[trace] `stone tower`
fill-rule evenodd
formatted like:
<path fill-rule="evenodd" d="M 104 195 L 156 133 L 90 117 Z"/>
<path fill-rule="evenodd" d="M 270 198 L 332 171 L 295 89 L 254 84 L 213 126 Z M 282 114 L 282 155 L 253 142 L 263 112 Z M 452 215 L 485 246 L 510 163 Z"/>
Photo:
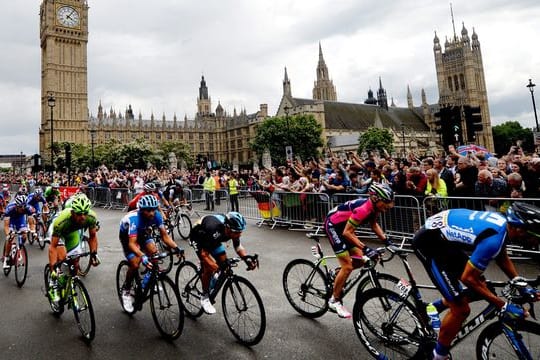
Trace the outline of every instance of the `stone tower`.
<path fill-rule="evenodd" d="M 314 84 L 313 93 L 313 100 L 323 100 L 336 101 L 337 99 L 336 90 L 332 80 L 330 80 L 327 67 L 324 60 L 321 45 L 319 42 L 319 57 L 318 64 L 316 72 L 317 74 L 317 79 Z"/>
<path fill-rule="evenodd" d="M 204 116 L 209 115 L 211 111 L 211 100 L 209 96 L 208 95 L 208 90 L 204 76 L 202 76 L 199 89 L 199 96 L 197 100 L 197 107 L 198 111 L 197 115 L 201 117 Z"/>
<path fill-rule="evenodd" d="M 483 130 L 475 135 L 476 139 L 464 139 L 469 143 L 475 142 L 493 151 L 494 147 L 489 110 L 487 94 L 482 57 L 479 40 L 474 28 L 470 39 L 467 30 L 463 24 L 460 38 L 456 35 L 453 16 L 452 21 L 454 33 L 450 40 L 446 39 L 443 50 L 436 32 L 434 39 L 434 53 L 439 93 L 439 104 L 441 108 L 457 106 L 462 108 L 462 133 L 466 135 L 466 124 L 463 110 L 463 106 L 480 107 Z"/>
<path fill-rule="evenodd" d="M 87 62 L 88 23 L 88 5 L 86 0 L 43 0 L 40 6 L 41 84 L 41 123 L 39 133 L 40 154 L 48 157 L 52 132 L 54 142 L 88 143 L 88 117 Z M 48 95 L 53 95 L 55 99 L 55 105 L 52 109 L 53 113 L 53 120 L 51 125 L 51 109 L 48 105 Z"/>

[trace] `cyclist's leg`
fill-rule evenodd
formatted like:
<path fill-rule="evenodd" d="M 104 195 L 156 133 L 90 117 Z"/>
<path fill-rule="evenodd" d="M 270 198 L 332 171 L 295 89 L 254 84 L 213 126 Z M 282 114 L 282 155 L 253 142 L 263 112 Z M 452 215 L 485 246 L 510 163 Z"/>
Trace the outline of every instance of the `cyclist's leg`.
<path fill-rule="evenodd" d="M 201 262 L 202 272 L 201 276 L 202 288 L 204 293 L 208 294 L 211 276 L 219 269 L 218 262 L 221 264 L 226 261 L 226 255 L 224 246 L 220 245 L 219 247 L 211 251 L 207 249 L 203 248 L 198 252 L 199 258 Z"/>
<path fill-rule="evenodd" d="M 342 233 L 345 226 L 335 226 L 330 221 L 326 221 L 325 226 L 325 231 L 333 250 L 337 257 L 338 262 L 341 268 L 336 277 L 334 284 L 332 298 L 334 300 L 341 300 L 341 293 L 346 281 L 353 269 L 353 260 L 351 257 L 349 252 L 352 248 L 347 241 L 343 238 Z"/>

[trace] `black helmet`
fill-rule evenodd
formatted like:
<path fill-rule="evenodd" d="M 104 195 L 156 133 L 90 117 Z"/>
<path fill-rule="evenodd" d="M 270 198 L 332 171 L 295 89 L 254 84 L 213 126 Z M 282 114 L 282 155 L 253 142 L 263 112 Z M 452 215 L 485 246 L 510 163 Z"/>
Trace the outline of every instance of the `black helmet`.
<path fill-rule="evenodd" d="M 517 227 L 521 227 L 531 232 L 540 233 L 540 208 L 530 204 L 522 202 L 514 202 L 508 209 L 506 213 L 507 221 L 511 225 Z"/>

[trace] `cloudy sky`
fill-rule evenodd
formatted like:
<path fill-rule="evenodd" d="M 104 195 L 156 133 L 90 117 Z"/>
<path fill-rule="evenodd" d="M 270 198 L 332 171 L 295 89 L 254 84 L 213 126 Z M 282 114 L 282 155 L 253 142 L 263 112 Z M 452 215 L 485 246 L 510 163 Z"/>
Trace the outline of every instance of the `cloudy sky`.
<path fill-rule="evenodd" d="M 164 113 L 169 120 L 175 112 L 179 118 L 194 117 L 201 75 L 205 75 L 214 110 L 219 100 L 228 113 L 245 108 L 248 113 L 257 112 L 260 103 L 268 103 L 270 114 L 275 114 L 282 92 L 283 68 L 287 67 L 294 97 L 311 98 L 320 40 L 329 73 L 336 87 L 339 102 L 363 102 L 369 88 L 376 89 L 380 75 L 388 94 L 398 106 L 406 106 L 406 87 L 410 86 L 416 104 L 420 104 L 420 92 L 423 87 L 431 104 L 439 101 L 433 55 L 434 30 L 442 41 L 453 34 L 449 2 L 428 0 L 405 1 L 401 0 L 276 0 L 272 1 L 242 0 L 210 0 L 198 2 L 185 0 L 134 1 L 130 0 L 89 0 L 88 87 L 90 112 L 96 114 L 100 99 L 105 108 L 123 111 L 129 104 L 146 119 L 153 112 L 159 119 Z M 463 21 L 470 35 L 474 26 L 481 42 L 492 122 L 498 124 L 510 120 L 520 121 L 525 128 L 535 125 L 530 93 L 525 86 L 531 78 L 540 85 L 539 31 L 540 3 L 536 0 L 454 0 L 453 4 L 456 32 L 460 34 Z M 40 97 L 39 0 L 7 1 L 0 13 L 0 154 L 25 152 L 30 154 L 39 151 Z M 540 86 L 537 98 L 540 104 Z"/>

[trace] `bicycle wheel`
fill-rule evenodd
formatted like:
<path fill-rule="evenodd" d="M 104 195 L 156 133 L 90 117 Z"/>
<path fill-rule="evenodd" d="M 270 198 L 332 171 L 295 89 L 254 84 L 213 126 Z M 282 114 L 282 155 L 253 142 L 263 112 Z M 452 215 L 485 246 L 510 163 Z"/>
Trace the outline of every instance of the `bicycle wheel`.
<path fill-rule="evenodd" d="M 126 276 L 129 269 L 129 264 L 126 260 L 122 260 L 119 264 L 117 268 L 116 275 L 116 282 L 117 294 L 123 311 L 130 315 L 132 315 L 136 313 L 138 309 L 137 306 L 133 306 L 134 310 L 130 312 L 126 311 L 123 304 L 122 295 L 123 290 L 126 288 L 130 288 L 132 293 L 136 293 L 134 289 L 134 281 L 130 284 L 126 284 Z"/>
<path fill-rule="evenodd" d="M 305 317 L 312 318 L 320 317 L 328 311 L 328 300 L 330 296 L 330 289 L 327 283 L 327 279 L 322 270 L 306 259 L 295 259 L 288 264 L 284 271 L 282 281 L 284 292 L 289 302 L 295 310 Z"/>
<path fill-rule="evenodd" d="M 178 219 L 176 226 L 178 232 L 182 239 L 186 240 L 189 238 L 192 228 L 192 224 L 190 219 L 187 215 L 182 213 L 183 214 L 179 214 Z"/>
<path fill-rule="evenodd" d="M 24 245 L 20 245 L 22 246 L 17 250 L 15 260 L 14 258 L 15 276 L 16 282 L 19 288 L 23 286 L 25 282 L 27 276 L 28 264 L 27 251 Z"/>
<path fill-rule="evenodd" d="M 424 343 L 428 333 L 422 328 L 421 316 L 410 302 L 401 298 L 398 294 L 387 289 L 374 288 L 365 291 L 362 296 L 356 299 L 353 311 L 353 322 L 356 333 L 362 343 L 375 358 L 386 359 L 425 359 L 427 354 L 423 354 L 425 348 Z"/>
<path fill-rule="evenodd" d="M 89 342 L 93 340 L 95 336 L 95 320 L 93 308 L 88 292 L 83 283 L 77 279 L 73 279 L 72 287 L 71 304 L 77 325 L 85 341 Z"/>
<path fill-rule="evenodd" d="M 11 265 L 7 268 L 3 268 L 4 275 L 7 277 L 11 271 L 11 267 L 13 262 L 11 258 L 11 251 L 10 251 L 7 256 L 8 258 L 8 264 Z M 4 243 L 4 247 L 2 247 L 2 251 L 5 247 L 7 242 L 7 238 L 6 241 Z M 15 241 L 14 239 L 13 241 Z"/>
<path fill-rule="evenodd" d="M 82 256 L 84 257 L 79 257 L 79 264 L 78 275 L 81 276 L 86 276 L 90 270 L 91 266 L 91 256 Z M 83 235 L 80 242 L 81 250 L 84 254 L 85 253 L 90 251 L 90 249 L 88 241 L 88 237 L 84 236 Z"/>
<path fill-rule="evenodd" d="M 524 321 L 515 324 L 513 327 L 515 331 L 516 338 L 514 341 L 520 341 L 523 346 L 528 350 L 530 357 L 525 357 L 525 355 L 518 356 L 514 350 L 507 336 L 504 334 L 501 322 L 492 323 L 481 332 L 478 338 L 476 346 L 476 353 L 477 359 L 487 360 L 500 359 L 540 359 L 540 324 L 532 321 Z"/>
<path fill-rule="evenodd" d="M 356 293 L 356 298 L 363 295 L 361 294 L 369 289 L 377 287 L 393 290 L 395 289 L 395 285 L 399 282 L 399 278 L 396 277 L 390 274 L 375 272 L 373 281 L 369 274 L 368 274 L 362 278 L 358 285 Z"/>
<path fill-rule="evenodd" d="M 191 318 L 195 318 L 201 316 L 203 312 L 200 301 L 203 292 L 202 289 L 202 285 L 197 266 L 189 261 L 185 261 L 179 265 L 176 272 L 175 281 L 180 296 L 180 300 L 187 316 Z"/>
<path fill-rule="evenodd" d="M 168 340 L 173 340 L 178 338 L 182 332 L 184 324 L 184 315 L 179 295 L 177 290 L 172 280 L 167 275 L 161 275 L 154 287 L 150 299 L 150 304 L 152 316 L 155 324 L 162 337 Z"/>
<path fill-rule="evenodd" d="M 264 335 L 266 326 L 266 319 L 264 305 L 256 289 L 246 278 L 235 276 L 225 283 L 222 295 L 222 308 L 227 325 L 229 329 L 238 341 L 245 345 L 250 346 L 258 344 L 262 339 Z"/>
<path fill-rule="evenodd" d="M 28 231 L 27 236 L 28 241 L 30 245 L 33 245 L 34 241 L 35 241 L 34 236 L 30 231 Z"/>
<path fill-rule="evenodd" d="M 160 239 L 159 241 L 156 241 L 156 246 L 159 253 L 168 253 L 168 256 L 164 257 L 159 264 L 160 272 L 165 273 L 169 273 L 171 270 L 173 266 L 174 261 L 172 252 L 171 252 L 169 247 Z"/>
<path fill-rule="evenodd" d="M 51 280 L 50 278 L 51 274 L 49 264 L 46 264 L 44 270 L 44 282 L 45 296 L 46 296 L 52 311 L 55 316 L 59 316 L 63 313 L 64 309 L 63 305 L 62 300 L 57 304 L 56 304 L 50 300 L 49 293 L 49 285 Z"/>
<path fill-rule="evenodd" d="M 38 244 L 41 250 L 43 250 L 45 246 L 45 237 L 46 233 L 45 228 L 43 223 L 39 222 L 36 225 L 36 235 Z"/>

